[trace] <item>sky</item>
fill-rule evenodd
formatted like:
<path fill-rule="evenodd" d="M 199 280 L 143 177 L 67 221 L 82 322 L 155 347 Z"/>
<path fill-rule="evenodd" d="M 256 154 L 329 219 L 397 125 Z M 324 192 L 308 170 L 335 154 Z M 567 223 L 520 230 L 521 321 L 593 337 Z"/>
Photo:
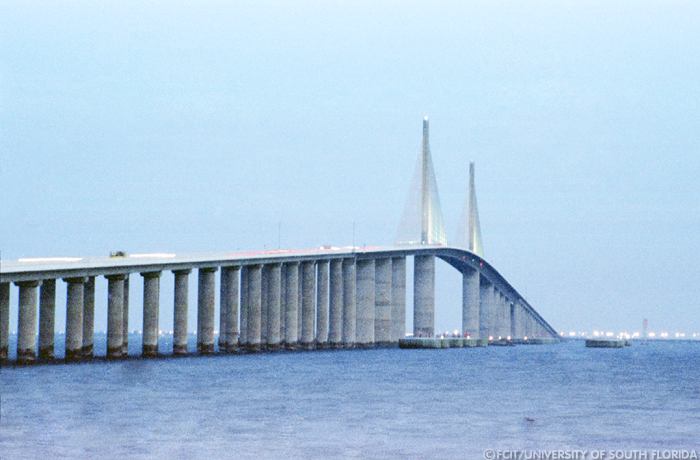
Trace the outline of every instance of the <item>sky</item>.
<path fill-rule="evenodd" d="M 700 26 L 700 3 L 693 1 L 415 1 L 49 2 L 0 0 L 0 245 L 2 258 L 107 255 L 110 251 L 187 253 L 270 248 L 353 244 L 393 244 L 419 149 L 423 115 L 430 116 L 432 154 L 448 235 L 453 241 L 467 190 L 468 161 L 476 161 L 477 192 L 486 257 L 557 330 L 638 330 L 646 317 L 652 330 L 700 331 Z M 440 331 L 460 327 L 461 275 L 440 261 L 437 268 L 437 326 Z M 172 329 L 172 274 L 161 281 L 161 328 Z M 97 330 L 106 322 L 106 282 L 98 279 Z M 65 325 L 65 286 L 58 284 L 57 329 Z M 140 306 L 141 276 L 132 276 L 132 305 Z M 140 309 L 132 306 L 130 324 L 140 329 Z M 16 293 L 13 289 L 11 328 L 16 324 Z"/>

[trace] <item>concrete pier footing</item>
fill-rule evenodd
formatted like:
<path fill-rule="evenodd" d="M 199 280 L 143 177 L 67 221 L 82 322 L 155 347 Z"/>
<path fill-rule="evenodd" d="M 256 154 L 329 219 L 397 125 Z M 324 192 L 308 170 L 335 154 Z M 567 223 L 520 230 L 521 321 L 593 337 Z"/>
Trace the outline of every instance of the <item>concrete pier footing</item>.
<path fill-rule="evenodd" d="M 4 362 L 8 359 L 9 339 L 10 299 L 10 283 L 0 283 L 0 363 Z"/>
<path fill-rule="evenodd" d="M 41 284 L 39 296 L 39 359 L 45 361 L 49 361 L 54 358 L 55 316 L 56 292 L 56 279 L 46 279 Z"/>
<path fill-rule="evenodd" d="M 247 343 L 246 347 L 248 351 L 256 352 L 261 350 L 262 328 L 262 269 L 261 265 L 252 265 L 248 267 L 247 297 L 248 303 L 248 324 Z"/>
<path fill-rule="evenodd" d="M 315 342 L 318 347 L 324 348 L 328 345 L 329 327 L 329 260 L 317 261 L 317 280 L 316 303 L 316 333 Z"/>
<path fill-rule="evenodd" d="M 376 300 L 375 291 L 375 259 L 361 259 L 357 261 L 356 284 L 357 300 L 356 315 L 356 345 L 362 347 L 368 347 L 374 345 L 375 321 L 375 304 Z"/>
<path fill-rule="evenodd" d="M 128 354 L 129 330 L 129 318 L 130 296 L 130 274 L 126 273 L 123 285 L 123 298 L 122 315 L 123 313 L 122 326 L 123 329 L 122 334 L 122 354 L 125 358 Z"/>
<path fill-rule="evenodd" d="M 285 315 L 285 335 L 284 342 L 286 347 L 290 349 L 296 349 L 298 342 L 298 337 L 297 333 L 298 329 L 298 294 L 299 284 L 298 280 L 299 274 L 299 262 L 285 263 L 285 303 L 284 307 Z"/>
<path fill-rule="evenodd" d="M 429 255 L 416 255 L 414 258 L 414 337 L 434 337 L 435 302 L 435 256 Z"/>
<path fill-rule="evenodd" d="M 188 353 L 188 338 L 187 334 L 188 314 L 188 303 L 189 279 L 190 269 L 173 270 L 174 278 L 174 316 L 173 355 L 184 355 Z"/>
<path fill-rule="evenodd" d="M 83 324 L 84 284 L 87 279 L 84 277 L 65 278 L 64 280 L 67 284 L 66 328 L 65 341 L 65 360 L 71 362 L 80 361 L 82 358 Z"/>
<path fill-rule="evenodd" d="M 90 275 L 84 285 L 83 302 L 83 330 L 82 351 L 83 359 L 90 359 L 93 357 L 94 339 L 94 324 L 95 302 L 95 277 Z"/>
<path fill-rule="evenodd" d="M 374 340 L 375 344 L 384 346 L 390 344 L 392 340 L 392 258 L 380 258 L 375 260 L 375 308 L 374 331 Z"/>
<path fill-rule="evenodd" d="M 125 275 L 120 274 L 106 276 L 108 283 L 108 314 L 107 337 L 107 359 L 118 359 L 122 357 L 123 327 L 123 315 L 124 287 Z"/>
<path fill-rule="evenodd" d="M 480 308 L 480 276 L 477 270 L 467 270 L 462 273 L 462 330 L 463 335 L 472 338 L 480 338 L 479 326 Z"/>
<path fill-rule="evenodd" d="M 406 328 L 405 324 L 406 312 L 406 261 L 405 257 L 394 257 L 391 264 L 392 270 L 391 307 L 391 317 L 392 327 L 391 338 L 392 342 L 396 342 L 405 337 Z"/>
<path fill-rule="evenodd" d="M 239 336 L 239 323 L 238 319 L 239 309 L 239 282 L 240 268 L 236 266 L 230 267 L 223 267 L 221 271 L 220 304 L 220 332 L 219 351 L 233 352 L 237 351 Z"/>
<path fill-rule="evenodd" d="M 266 297 L 268 317 L 267 324 L 267 348 L 272 351 L 280 348 L 281 342 L 281 330 L 280 326 L 281 314 L 281 264 L 270 264 L 267 268 L 267 281 L 266 285 L 267 293 Z"/>
<path fill-rule="evenodd" d="M 25 281 L 16 283 L 19 288 L 18 315 L 17 360 L 19 364 L 24 364 L 33 363 L 36 359 L 36 342 L 37 320 L 37 293 L 38 281 Z"/>
<path fill-rule="evenodd" d="M 158 355 L 159 321 L 160 276 L 162 272 L 159 271 L 155 272 L 145 272 L 140 274 L 143 276 L 143 332 L 142 355 L 145 357 L 154 357 Z"/>
<path fill-rule="evenodd" d="M 198 269 L 198 301 L 197 324 L 197 351 L 201 354 L 210 354 L 214 353 L 214 336 L 215 314 L 215 274 L 218 268 L 210 267 Z"/>
<path fill-rule="evenodd" d="M 354 258 L 345 258 L 342 263 L 343 287 L 343 329 L 342 333 L 343 341 L 343 346 L 347 348 L 351 348 L 355 346 L 356 338 L 356 266 Z"/>
<path fill-rule="evenodd" d="M 332 259 L 330 263 L 329 288 L 329 320 L 328 341 L 331 347 L 338 347 L 342 345 L 343 339 L 343 278 L 342 259 Z"/>
<path fill-rule="evenodd" d="M 315 262 L 311 261 L 306 261 L 301 263 L 302 279 L 302 301 L 301 305 L 302 315 L 302 331 L 300 345 L 305 349 L 313 349 L 315 345 L 314 339 L 315 309 L 316 282 L 315 275 Z"/>

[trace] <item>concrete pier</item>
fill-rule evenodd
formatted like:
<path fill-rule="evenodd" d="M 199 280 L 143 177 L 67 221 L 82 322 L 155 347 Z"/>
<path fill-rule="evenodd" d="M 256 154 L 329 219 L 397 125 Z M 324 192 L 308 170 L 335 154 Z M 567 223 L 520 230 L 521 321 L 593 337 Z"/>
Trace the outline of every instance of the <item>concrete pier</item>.
<path fill-rule="evenodd" d="M 95 277 L 90 275 L 84 285 L 83 302 L 83 334 L 82 351 L 83 359 L 90 359 L 93 357 L 94 339 L 94 323 L 95 301 Z"/>
<path fill-rule="evenodd" d="M 315 299 L 316 291 L 315 268 L 315 262 L 311 261 L 306 261 L 301 263 L 302 277 L 302 301 L 301 305 L 302 315 L 302 330 L 300 344 L 303 348 L 310 349 L 314 348 Z"/>
<path fill-rule="evenodd" d="M 36 342 L 37 320 L 37 291 L 38 281 L 25 281 L 16 283 L 19 288 L 18 321 L 17 360 L 19 364 L 33 363 L 36 359 Z"/>
<path fill-rule="evenodd" d="M 248 343 L 248 318 L 249 302 L 248 298 L 249 276 L 249 267 L 244 265 L 241 269 L 241 293 L 240 316 L 240 330 L 239 347 L 245 348 Z"/>
<path fill-rule="evenodd" d="M 480 294 L 480 304 L 479 327 L 479 339 L 487 339 L 491 336 L 490 325 L 490 317 L 492 309 L 491 307 L 493 295 L 493 285 L 484 279 L 480 279 L 480 286 L 479 290 Z"/>
<path fill-rule="evenodd" d="M 297 302 L 297 335 L 300 345 L 302 340 L 303 318 L 303 266 L 300 262 L 298 277 Z"/>
<path fill-rule="evenodd" d="M 328 345 L 329 327 L 329 260 L 317 261 L 317 286 L 316 309 L 316 336 L 315 340 L 318 347 L 324 348 Z"/>
<path fill-rule="evenodd" d="M 417 255 L 414 258 L 414 337 L 434 337 L 435 302 L 435 256 Z"/>
<path fill-rule="evenodd" d="M 107 337 L 107 359 L 118 359 L 122 357 L 123 331 L 123 314 L 124 288 L 125 274 L 107 275 L 108 285 L 108 314 Z"/>
<path fill-rule="evenodd" d="M 81 361 L 82 357 L 83 327 L 84 289 L 85 277 L 64 278 L 64 280 L 67 284 L 66 330 L 65 339 L 65 360 L 69 362 Z"/>
<path fill-rule="evenodd" d="M 228 311 L 228 299 L 226 294 L 227 286 L 227 281 L 224 268 L 221 269 L 219 286 L 220 290 L 219 301 L 219 324 L 218 347 L 219 352 L 223 352 L 226 351 L 226 345 L 228 340 L 227 335 L 227 323 L 229 314 Z"/>
<path fill-rule="evenodd" d="M 471 338 L 479 338 L 480 296 L 480 276 L 478 271 L 471 269 L 463 271 L 462 276 L 462 334 Z"/>
<path fill-rule="evenodd" d="M 376 300 L 375 291 L 375 259 L 361 259 L 357 261 L 356 286 L 357 297 L 356 318 L 356 345 L 363 347 L 368 347 L 374 345 L 375 319 L 375 304 Z"/>
<path fill-rule="evenodd" d="M 285 330 L 286 316 L 286 264 L 281 264 L 280 275 L 280 345 L 284 346 L 286 334 Z"/>
<path fill-rule="evenodd" d="M 281 330 L 280 326 L 281 316 L 281 264 L 271 264 L 267 266 L 267 281 L 266 285 L 267 293 L 266 297 L 268 314 L 267 327 L 267 348 L 272 351 L 279 349 L 281 342 Z"/>
<path fill-rule="evenodd" d="M 333 348 L 341 346 L 343 339 L 343 278 L 342 259 L 332 259 L 330 263 L 329 288 L 329 327 L 328 342 Z"/>
<path fill-rule="evenodd" d="M 174 316 L 173 355 L 184 355 L 188 353 L 187 341 L 188 309 L 189 274 L 192 273 L 190 269 L 173 270 L 174 278 Z"/>
<path fill-rule="evenodd" d="M 145 357 L 154 357 L 158 355 L 159 321 L 160 278 L 161 272 L 158 271 L 154 272 L 145 272 L 141 273 L 143 280 L 143 332 L 142 355 Z"/>
<path fill-rule="evenodd" d="M 212 267 L 210 268 L 200 268 L 198 271 L 198 297 L 197 332 L 197 351 L 201 354 L 209 354 L 214 353 L 214 336 L 215 314 L 215 275 L 217 268 Z"/>
<path fill-rule="evenodd" d="M 505 339 L 510 335 L 510 300 L 502 293 L 500 294 L 499 313 L 500 311 L 498 326 L 498 336 Z"/>
<path fill-rule="evenodd" d="M 268 321 L 269 321 L 269 302 L 268 298 L 269 290 L 269 266 L 264 264 L 261 268 L 261 336 L 260 349 L 263 350 L 267 348 Z"/>
<path fill-rule="evenodd" d="M 299 262 L 285 263 L 285 290 L 285 303 L 284 307 L 285 311 L 285 347 L 292 349 L 296 349 L 298 342 L 298 312 L 299 266 Z"/>
<path fill-rule="evenodd" d="M 9 341 L 10 297 L 10 283 L 0 283 L 0 363 L 4 362 L 8 359 Z"/>
<path fill-rule="evenodd" d="M 56 290 L 56 279 L 47 279 L 42 282 L 40 289 L 39 310 L 39 359 L 46 361 L 52 360 L 54 356 L 55 318 Z"/>
<path fill-rule="evenodd" d="M 247 288 L 248 312 L 247 350 L 254 352 L 260 351 L 262 334 L 261 328 L 262 300 L 262 269 L 261 265 L 252 265 L 248 267 L 248 286 Z"/>
<path fill-rule="evenodd" d="M 386 346 L 392 342 L 392 258 L 380 258 L 375 260 L 375 307 L 374 330 L 374 344 Z"/>
<path fill-rule="evenodd" d="M 510 332 L 509 334 L 512 340 L 513 339 L 519 338 L 516 334 L 516 320 L 515 315 L 516 307 L 517 303 L 513 302 L 511 302 L 509 306 L 509 316 Z"/>
<path fill-rule="evenodd" d="M 122 335 L 122 354 L 125 358 L 128 354 L 129 328 L 129 305 L 130 283 L 130 274 L 126 273 L 123 285 L 123 298 L 122 315 L 123 313 L 122 326 L 123 330 Z"/>
<path fill-rule="evenodd" d="M 239 279 L 240 269 L 236 266 L 231 267 L 223 267 L 221 271 L 220 302 L 220 328 L 219 350 L 229 352 L 235 352 L 238 346 L 239 332 L 239 324 L 238 320 L 239 308 Z"/>
<path fill-rule="evenodd" d="M 354 258 L 347 258 L 342 261 L 343 283 L 343 330 L 342 334 L 343 340 L 343 346 L 347 348 L 351 348 L 355 346 L 356 338 L 356 266 Z"/>
<path fill-rule="evenodd" d="M 405 257 L 394 257 L 391 264 L 392 268 L 391 310 L 391 318 L 392 324 L 391 341 L 396 342 L 405 337 L 406 329 L 405 323 L 406 311 L 406 261 Z"/>

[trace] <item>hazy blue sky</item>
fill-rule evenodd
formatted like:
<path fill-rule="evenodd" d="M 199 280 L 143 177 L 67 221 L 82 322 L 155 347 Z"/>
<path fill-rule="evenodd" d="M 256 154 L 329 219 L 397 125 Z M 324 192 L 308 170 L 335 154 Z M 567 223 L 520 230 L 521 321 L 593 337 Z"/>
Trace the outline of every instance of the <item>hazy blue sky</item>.
<path fill-rule="evenodd" d="M 557 329 L 638 329 L 646 316 L 651 327 L 700 331 L 700 3 L 696 1 L 491 1 L 331 2 L 72 2 L 0 1 L 0 142 L 1 168 L 0 245 L 3 257 L 106 254 L 111 250 L 196 252 L 277 246 L 277 222 L 282 222 L 281 246 L 350 245 L 354 220 L 357 243 L 390 244 L 393 240 L 419 149 L 422 115 L 430 115 L 432 152 L 449 236 L 453 238 L 466 190 L 468 160 L 476 160 L 479 204 L 487 257 Z M 440 263 L 438 274 L 438 328 L 459 326 L 461 290 L 460 275 Z M 172 326 L 172 281 L 169 273 L 162 281 L 162 325 Z M 132 304 L 140 306 L 140 276 L 132 282 Z M 98 328 L 105 326 L 105 295 L 99 295 Z M 131 325 L 140 329 L 140 312 L 134 306 Z M 59 285 L 59 303 L 66 290 Z M 57 326 L 63 326 L 61 305 Z"/>

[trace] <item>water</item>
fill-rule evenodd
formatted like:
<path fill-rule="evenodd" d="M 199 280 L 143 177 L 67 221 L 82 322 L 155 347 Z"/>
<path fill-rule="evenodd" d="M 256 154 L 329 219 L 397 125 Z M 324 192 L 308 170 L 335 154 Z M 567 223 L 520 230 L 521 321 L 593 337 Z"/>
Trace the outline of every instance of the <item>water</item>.
<path fill-rule="evenodd" d="M 483 449 L 605 448 L 628 449 L 700 448 L 700 343 L 661 342 L 615 350 L 585 348 L 581 341 L 556 345 L 434 350 L 405 350 L 393 349 L 303 352 L 114 362 L 1 369 L 0 458 L 82 458 L 86 457 L 121 458 L 332 458 L 441 457 L 482 458 Z"/>

